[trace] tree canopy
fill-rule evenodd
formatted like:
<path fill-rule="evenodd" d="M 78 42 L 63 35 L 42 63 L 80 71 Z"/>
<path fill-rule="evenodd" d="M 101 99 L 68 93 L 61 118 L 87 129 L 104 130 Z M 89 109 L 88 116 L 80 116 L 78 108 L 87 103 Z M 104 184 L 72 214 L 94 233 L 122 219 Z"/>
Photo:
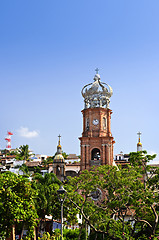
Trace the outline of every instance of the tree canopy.
<path fill-rule="evenodd" d="M 159 188 L 159 168 L 148 165 L 151 160 L 155 158 L 155 155 L 148 155 L 146 151 L 130 153 L 129 165 L 124 168 L 106 165 L 93 168 L 89 171 L 85 170 L 77 177 L 69 178 L 64 187 L 67 191 L 64 207 L 64 217 L 69 223 L 76 224 L 76 214 L 79 213 L 83 216 L 83 222 L 91 227 L 91 231 L 90 240 L 93 239 L 118 240 L 123 239 L 135 240 L 148 239 L 155 239 L 158 233 L 159 196 L 158 192 Z M 53 219 L 60 219 L 60 202 L 57 195 L 57 191 L 62 183 L 58 179 L 53 173 L 47 173 L 43 176 L 39 173 L 35 173 L 31 181 L 24 176 L 16 175 L 8 171 L 0 174 L 0 237 L 5 237 L 9 235 L 12 224 L 23 224 L 28 226 L 28 236 L 33 235 L 33 229 L 36 224 L 36 218 L 41 219 L 45 222 L 45 215 L 52 215 Z M 81 230 L 78 239 L 81 233 Z"/>
<path fill-rule="evenodd" d="M 18 148 L 20 149 L 17 149 L 16 159 L 21 160 L 28 161 L 30 159 L 31 155 L 29 150 L 29 146 L 26 144 L 27 145 L 23 145 Z"/>
<path fill-rule="evenodd" d="M 57 213 L 60 211 L 57 211 L 58 200 L 57 195 L 57 190 L 58 190 L 61 183 L 58 179 L 55 174 L 51 173 L 46 173 L 43 177 L 40 173 L 36 173 L 33 178 L 32 184 L 32 188 L 37 192 L 35 200 L 36 204 L 36 207 L 39 217 L 43 219 L 45 218 L 45 215 L 52 215 L 55 220 L 57 217 Z"/>
<path fill-rule="evenodd" d="M 141 181 L 143 177 L 143 168 L 135 164 L 132 166 L 127 165 L 127 168 L 123 169 L 106 165 L 95 168 L 90 171 L 85 170 L 77 177 L 71 178 L 67 187 L 68 197 L 74 205 L 82 214 L 83 218 L 93 231 L 99 234 L 104 234 L 106 239 L 118 240 L 119 239 L 147 239 L 155 235 L 158 224 L 158 193 L 154 191 L 153 185 L 145 188 L 145 184 Z M 150 159 L 150 156 L 145 156 L 146 159 Z M 156 183 L 157 174 L 154 178 Z M 134 157 L 133 152 L 130 157 Z"/>
<path fill-rule="evenodd" d="M 10 233 L 11 229 L 11 227 L 15 224 L 27 225 L 28 229 L 28 236 L 32 236 L 33 234 L 34 227 L 36 224 L 36 220 L 38 216 L 35 207 L 34 199 L 35 195 L 35 191 L 32 189 L 30 181 L 22 176 L 6 171 L 8 172 L 1 173 L 0 176 L 0 231 L 0 237 L 8 237 Z"/>

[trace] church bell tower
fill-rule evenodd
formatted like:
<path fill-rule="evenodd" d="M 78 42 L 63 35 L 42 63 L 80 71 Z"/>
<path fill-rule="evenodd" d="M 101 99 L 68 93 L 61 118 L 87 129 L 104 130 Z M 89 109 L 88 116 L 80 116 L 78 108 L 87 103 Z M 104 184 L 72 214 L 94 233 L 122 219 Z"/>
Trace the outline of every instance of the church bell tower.
<path fill-rule="evenodd" d="M 89 170 L 92 166 L 104 165 L 106 164 L 113 165 L 113 145 L 115 142 L 111 132 L 111 116 L 112 112 L 109 107 L 110 99 L 113 93 L 112 88 L 108 84 L 101 82 L 100 77 L 98 73 L 98 69 L 96 69 L 97 72 L 94 78 L 94 82 L 84 86 L 81 93 L 84 99 L 84 109 L 82 110 L 83 118 L 83 130 L 82 137 L 80 137 L 81 149 L 81 162 L 80 169 L 81 171 L 87 169 Z"/>
<path fill-rule="evenodd" d="M 61 136 L 59 134 L 58 138 L 59 137 L 58 145 L 57 147 L 57 151 L 55 156 L 53 160 L 53 172 L 61 182 L 63 182 L 65 178 L 65 166 L 66 166 L 64 158 L 62 154 L 62 149 L 60 141 Z"/>

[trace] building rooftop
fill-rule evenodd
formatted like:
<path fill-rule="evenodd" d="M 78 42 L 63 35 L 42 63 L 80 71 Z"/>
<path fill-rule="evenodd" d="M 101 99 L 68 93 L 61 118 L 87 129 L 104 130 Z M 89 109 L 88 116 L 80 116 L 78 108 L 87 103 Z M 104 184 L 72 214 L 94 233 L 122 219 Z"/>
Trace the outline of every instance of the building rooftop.
<path fill-rule="evenodd" d="M 69 154 L 66 159 L 68 160 L 75 159 L 79 159 L 77 155 L 75 154 Z"/>
<path fill-rule="evenodd" d="M 30 161 L 32 162 L 27 162 L 25 163 L 27 167 L 33 167 L 40 166 L 41 162 L 39 161 L 33 162 L 35 161 Z"/>

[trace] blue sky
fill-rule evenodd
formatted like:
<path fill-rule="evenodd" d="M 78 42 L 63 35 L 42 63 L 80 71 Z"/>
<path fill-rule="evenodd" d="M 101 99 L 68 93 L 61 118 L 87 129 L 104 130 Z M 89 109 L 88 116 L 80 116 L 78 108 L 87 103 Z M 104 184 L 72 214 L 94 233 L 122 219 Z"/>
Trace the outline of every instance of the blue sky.
<path fill-rule="evenodd" d="M 112 133 L 115 139 L 114 153 L 136 151 L 137 135 L 138 130 L 142 132 L 141 138 L 144 149 L 151 153 L 159 153 L 158 142 L 159 130 L 158 126 L 159 118 L 158 104 L 159 100 L 159 14 L 159 1 L 137 0 L 130 1 L 124 0 L 83 0 L 79 1 L 71 0 L 54 1 L 30 0 L 25 1 L 17 0 L 0 1 L 0 99 L 1 107 L 0 130 L 0 148 L 5 148 L 6 144 L 4 139 L 8 130 L 13 131 L 12 146 L 14 148 L 27 143 L 35 153 L 55 155 L 59 132 L 62 136 L 61 142 L 64 152 L 80 154 L 80 144 L 78 139 L 82 132 L 82 116 L 81 111 L 84 105 L 80 90 L 86 84 L 92 82 L 97 66 L 100 70 L 101 80 L 112 86 L 114 92 L 111 100 L 110 107 L 113 111 L 112 120 Z"/>

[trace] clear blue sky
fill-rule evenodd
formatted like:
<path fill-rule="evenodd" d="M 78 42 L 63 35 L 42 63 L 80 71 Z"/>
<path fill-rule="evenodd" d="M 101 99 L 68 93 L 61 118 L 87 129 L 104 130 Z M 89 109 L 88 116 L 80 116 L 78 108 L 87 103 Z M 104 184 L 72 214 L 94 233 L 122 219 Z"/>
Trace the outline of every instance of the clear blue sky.
<path fill-rule="evenodd" d="M 136 151 L 137 131 L 142 131 L 141 140 L 145 149 L 152 153 L 159 153 L 159 145 L 158 141 L 159 131 L 159 113 L 158 109 L 159 95 L 159 0 L 135 0 L 131 1 L 123 0 L 83 0 L 79 1 L 71 0 L 56 1 L 52 0 L 29 0 L 25 1 L 17 0 L 6 0 L 0 2 L 0 100 L 1 106 L 0 129 L 0 148 L 5 148 L 6 144 L 4 139 L 8 130 L 13 131 L 12 146 L 14 148 L 27 143 L 35 153 L 55 155 L 59 132 L 62 136 L 61 142 L 64 152 L 80 154 L 80 144 L 78 139 L 81 135 L 82 129 L 82 117 L 83 101 L 80 91 L 84 85 L 91 82 L 94 76 L 96 66 L 100 69 L 101 80 L 112 86 L 114 93 L 111 99 L 110 107 L 113 111 L 112 120 L 112 132 L 116 142 L 114 146 L 114 153 Z"/>

